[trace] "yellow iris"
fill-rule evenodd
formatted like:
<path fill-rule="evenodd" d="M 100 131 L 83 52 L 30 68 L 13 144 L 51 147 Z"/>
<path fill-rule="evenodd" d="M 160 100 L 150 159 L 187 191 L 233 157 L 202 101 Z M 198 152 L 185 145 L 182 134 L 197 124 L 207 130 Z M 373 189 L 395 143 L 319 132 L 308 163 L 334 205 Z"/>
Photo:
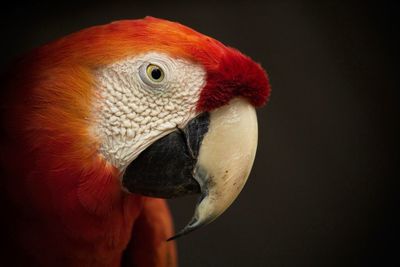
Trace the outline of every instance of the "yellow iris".
<path fill-rule="evenodd" d="M 164 78 L 164 73 L 162 69 L 158 66 L 153 64 L 149 64 L 146 69 L 147 76 L 148 76 L 151 81 L 156 82 L 161 82 Z"/>

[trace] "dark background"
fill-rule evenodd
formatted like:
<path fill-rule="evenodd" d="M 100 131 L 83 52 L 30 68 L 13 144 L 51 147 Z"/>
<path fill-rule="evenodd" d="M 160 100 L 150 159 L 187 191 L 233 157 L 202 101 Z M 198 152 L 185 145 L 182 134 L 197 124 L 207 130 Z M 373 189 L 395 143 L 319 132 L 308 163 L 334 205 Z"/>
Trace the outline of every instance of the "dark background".
<path fill-rule="evenodd" d="M 64 1 L 47 4 L 14 2 L 1 6 L 1 56 L 0 69 L 4 69 L 11 60 L 27 50 L 83 28 L 120 19 L 141 18 L 147 15 L 178 21 L 240 50 L 262 64 L 269 73 L 273 90 L 270 103 L 259 111 L 259 149 L 251 177 L 239 198 L 220 218 L 208 226 L 178 240 L 180 266 L 400 266 L 399 223 L 399 189 L 397 179 L 397 144 L 399 116 L 398 70 L 395 16 L 399 16 L 399 9 L 394 3 L 386 1 L 267 1 L 263 2 L 245 1 L 176 2 L 151 0 L 142 2 L 130 1 L 111 1 L 107 2 Z M 170 201 L 177 228 L 183 227 L 194 211 L 195 197 Z"/>

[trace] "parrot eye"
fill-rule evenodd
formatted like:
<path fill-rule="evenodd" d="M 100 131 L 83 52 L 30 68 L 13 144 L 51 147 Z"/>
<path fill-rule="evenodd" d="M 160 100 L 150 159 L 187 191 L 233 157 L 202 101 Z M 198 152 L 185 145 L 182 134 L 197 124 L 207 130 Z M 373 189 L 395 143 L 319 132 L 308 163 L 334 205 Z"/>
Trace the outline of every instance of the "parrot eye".
<path fill-rule="evenodd" d="M 164 66 L 163 62 L 162 62 L 158 65 L 152 63 L 146 62 L 139 67 L 139 74 L 140 78 L 146 85 L 151 87 L 153 89 L 160 90 L 165 82 L 166 80 L 166 74 L 164 70 L 164 69 L 168 69 L 168 66 Z"/>
<path fill-rule="evenodd" d="M 158 66 L 153 64 L 149 64 L 146 69 L 146 73 L 149 78 L 150 79 L 154 82 L 161 82 L 164 78 L 164 73 L 162 69 Z"/>

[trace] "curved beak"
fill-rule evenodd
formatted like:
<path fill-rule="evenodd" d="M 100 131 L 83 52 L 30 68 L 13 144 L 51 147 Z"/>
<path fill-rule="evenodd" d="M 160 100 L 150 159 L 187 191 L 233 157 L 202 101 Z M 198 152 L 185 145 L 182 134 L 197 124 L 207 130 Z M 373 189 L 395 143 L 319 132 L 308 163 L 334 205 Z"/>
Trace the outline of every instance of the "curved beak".
<path fill-rule="evenodd" d="M 227 104 L 208 113 L 204 113 L 194 119 L 183 129 L 179 129 L 158 140 L 138 156 L 127 168 L 123 177 L 123 184 L 130 192 L 157 197 L 168 198 L 197 193 L 201 194 L 193 217 L 186 227 L 168 240 L 177 238 L 213 221 L 229 207 L 239 194 L 247 180 L 254 161 L 257 145 L 258 132 L 255 108 L 243 98 L 234 98 Z"/>

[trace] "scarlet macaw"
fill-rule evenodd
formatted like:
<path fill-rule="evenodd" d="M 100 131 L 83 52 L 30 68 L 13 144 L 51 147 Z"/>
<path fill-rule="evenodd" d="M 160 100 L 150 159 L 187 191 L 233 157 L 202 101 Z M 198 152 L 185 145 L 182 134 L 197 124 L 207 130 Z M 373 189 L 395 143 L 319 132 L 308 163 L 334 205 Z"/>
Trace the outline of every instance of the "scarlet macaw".
<path fill-rule="evenodd" d="M 270 89 L 267 75 L 261 66 L 236 50 L 180 24 L 150 17 L 144 19 L 120 21 L 83 30 L 36 49 L 21 59 L 7 74 L 1 97 L 1 199 L 3 214 L 1 226 L 2 248 L 1 266 L 159 266 L 176 266 L 175 241 L 165 242 L 174 235 L 171 218 L 165 202 L 161 199 L 199 193 L 201 197 L 192 220 L 177 236 L 187 233 L 214 220 L 234 201 L 247 179 L 254 160 L 257 143 L 257 122 L 255 108 L 264 104 L 269 97 Z"/>

